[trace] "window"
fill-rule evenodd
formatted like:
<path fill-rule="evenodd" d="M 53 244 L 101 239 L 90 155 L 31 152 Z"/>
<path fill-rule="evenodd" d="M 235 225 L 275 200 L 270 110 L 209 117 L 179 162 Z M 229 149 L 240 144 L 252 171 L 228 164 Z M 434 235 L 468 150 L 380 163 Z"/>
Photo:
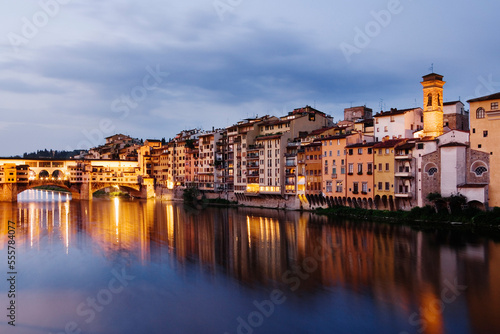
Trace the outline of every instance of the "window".
<path fill-rule="evenodd" d="M 379 167 L 378 170 L 381 171 L 382 171 L 382 163 L 379 163 Z"/>
<path fill-rule="evenodd" d="M 353 149 L 349 149 L 349 155 L 353 155 Z"/>
<path fill-rule="evenodd" d="M 332 191 L 332 181 L 326 181 L 326 192 L 331 193 Z"/>
<path fill-rule="evenodd" d="M 432 94 L 428 94 L 427 98 L 428 98 L 427 106 L 432 106 Z"/>
<path fill-rule="evenodd" d="M 431 176 L 433 176 L 438 171 L 436 167 L 431 167 L 428 171 L 428 175 Z"/>
<path fill-rule="evenodd" d="M 373 165 L 372 163 L 368 163 L 367 166 L 367 172 L 370 176 L 371 173 L 372 175 Z"/>
<path fill-rule="evenodd" d="M 363 170 L 363 165 L 362 163 L 358 163 L 358 175 L 362 174 Z"/>
<path fill-rule="evenodd" d="M 483 166 L 481 166 L 477 167 L 474 171 L 474 173 L 478 176 L 482 176 L 483 173 L 487 172 L 487 168 Z"/>
<path fill-rule="evenodd" d="M 328 166 L 325 166 L 324 170 L 325 168 L 325 173 L 324 171 L 325 175 L 328 174 Z"/>
<path fill-rule="evenodd" d="M 424 148 L 424 144 L 422 143 L 418 143 L 417 145 L 417 149 L 421 150 L 422 149 Z"/>
<path fill-rule="evenodd" d="M 336 184 L 336 192 L 343 192 L 343 186 L 342 181 L 337 181 Z"/>
<path fill-rule="evenodd" d="M 491 105 L 491 110 L 497 110 L 498 108 L 498 102 L 492 102 Z"/>
<path fill-rule="evenodd" d="M 358 155 L 362 155 L 363 153 L 363 149 L 362 148 L 358 148 Z"/>
<path fill-rule="evenodd" d="M 382 190 L 383 186 L 382 187 L 382 182 L 378 182 L 378 189 L 381 190 Z"/>
<path fill-rule="evenodd" d="M 348 172 L 351 176 L 353 173 L 353 163 L 349 163 L 348 166 Z"/>
<path fill-rule="evenodd" d="M 360 183 L 356 182 L 353 182 L 353 194 L 357 194 L 358 192 L 358 184 Z"/>
<path fill-rule="evenodd" d="M 480 144 L 478 144 L 478 148 L 481 148 L 483 146 Z"/>
<path fill-rule="evenodd" d="M 336 167 L 332 167 L 332 175 L 335 175 L 336 177 L 337 172 L 336 171 Z"/>
<path fill-rule="evenodd" d="M 395 120 L 394 116 L 392 114 L 390 117 L 390 122 L 394 122 Z"/>
<path fill-rule="evenodd" d="M 476 110 L 476 119 L 481 119 L 485 117 L 485 110 L 481 107 Z"/>
<path fill-rule="evenodd" d="M 388 163 L 386 163 L 385 168 L 386 171 L 389 171 L 390 167 L 390 164 Z"/>
<path fill-rule="evenodd" d="M 388 127 L 386 126 L 384 126 L 384 132 L 388 132 Z"/>
<path fill-rule="evenodd" d="M 337 156 L 340 156 L 340 150 L 337 150 Z"/>
<path fill-rule="evenodd" d="M 368 148 L 368 154 L 372 154 L 372 148 Z"/>
<path fill-rule="evenodd" d="M 366 194 L 368 192 L 367 183 L 368 182 L 362 182 L 362 193 Z"/>
<path fill-rule="evenodd" d="M 329 156 L 332 157 L 332 151 L 329 151 Z"/>
<path fill-rule="evenodd" d="M 390 190 L 390 183 L 389 182 L 385 182 L 385 189 L 386 191 Z"/>
<path fill-rule="evenodd" d="M 341 166 L 341 174 L 345 174 L 345 167 L 343 166 Z"/>
<path fill-rule="evenodd" d="M 483 137 L 487 137 L 488 135 L 488 131 L 486 130 L 484 131 L 483 132 Z"/>
<path fill-rule="evenodd" d="M 385 154 L 389 154 L 390 151 L 389 148 L 386 148 L 385 150 Z"/>

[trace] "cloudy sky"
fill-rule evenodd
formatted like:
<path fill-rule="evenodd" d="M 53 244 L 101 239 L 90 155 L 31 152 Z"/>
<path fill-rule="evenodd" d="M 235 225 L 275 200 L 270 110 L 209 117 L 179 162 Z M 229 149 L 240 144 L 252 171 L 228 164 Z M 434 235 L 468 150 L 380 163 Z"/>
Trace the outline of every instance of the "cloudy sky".
<path fill-rule="evenodd" d="M 500 37 L 497 24 L 500 5 L 498 1 L 365 0 L 349 1 L 331 0 L 303 1 L 207 0 L 173 1 L 169 0 L 119 1 L 42 0 L 2 2 L 0 14 L 0 157 L 44 148 L 73 149 L 99 145 L 109 134 L 122 133 L 141 138 L 170 138 L 182 129 L 224 127 L 247 117 L 268 114 L 279 116 L 309 104 L 341 121 L 344 107 L 366 105 L 374 109 L 405 108 L 422 105 L 421 76 L 430 73 L 430 66 L 446 80 L 444 101 L 463 100 L 500 91 Z"/>

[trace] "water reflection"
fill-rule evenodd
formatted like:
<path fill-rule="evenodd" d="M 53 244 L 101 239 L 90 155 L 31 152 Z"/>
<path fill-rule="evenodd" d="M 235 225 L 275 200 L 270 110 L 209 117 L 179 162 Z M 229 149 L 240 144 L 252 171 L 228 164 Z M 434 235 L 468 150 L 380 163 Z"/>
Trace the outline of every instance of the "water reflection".
<path fill-rule="evenodd" d="M 50 196 L 41 195 L 46 201 L 22 201 L 16 204 L 0 203 L 1 250 L 7 243 L 7 220 L 18 221 L 17 242 L 18 252 L 30 253 L 62 248 L 67 256 L 80 250 L 91 250 L 95 257 L 102 256 L 112 263 L 118 258 L 126 258 L 129 264 L 145 267 L 153 265 L 174 267 L 181 276 L 189 270 L 213 285 L 224 277 L 251 291 L 265 295 L 273 289 L 279 289 L 287 295 L 286 311 L 262 327 L 263 332 L 275 332 L 283 326 L 284 318 L 296 332 L 317 326 L 315 332 L 329 332 L 335 324 L 337 332 L 364 332 L 361 320 L 375 327 L 374 332 L 443 333 L 447 332 L 482 333 L 500 330 L 500 319 L 496 316 L 500 305 L 500 246 L 492 241 L 455 232 L 438 231 L 424 232 L 398 226 L 336 220 L 312 214 L 271 210 L 210 208 L 198 211 L 172 204 L 151 201 L 103 200 L 86 201 L 48 200 Z M 211 325 L 218 329 L 236 332 L 236 315 L 221 315 L 225 320 Z M 255 295 L 230 286 L 231 293 L 242 294 L 240 304 L 250 304 Z M 302 322 L 300 316 L 318 324 L 313 325 Z M 351 317 L 349 321 L 342 320 L 339 313 Z M 161 332 L 159 325 L 151 332 Z"/>

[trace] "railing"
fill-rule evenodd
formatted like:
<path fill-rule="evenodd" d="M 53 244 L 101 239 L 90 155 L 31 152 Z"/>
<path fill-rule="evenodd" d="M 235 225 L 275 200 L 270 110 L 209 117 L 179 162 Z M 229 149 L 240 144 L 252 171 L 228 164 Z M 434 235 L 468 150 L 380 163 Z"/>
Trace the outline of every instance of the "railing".
<path fill-rule="evenodd" d="M 409 154 L 397 154 L 395 155 L 395 159 L 400 160 L 408 159 L 412 159 L 412 153 L 407 153 Z"/>

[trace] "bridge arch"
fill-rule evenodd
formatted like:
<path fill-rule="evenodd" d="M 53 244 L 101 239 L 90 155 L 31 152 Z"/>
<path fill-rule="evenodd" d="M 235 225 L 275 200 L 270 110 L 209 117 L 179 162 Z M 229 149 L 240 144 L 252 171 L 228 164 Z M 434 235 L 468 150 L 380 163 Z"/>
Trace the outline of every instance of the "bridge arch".
<path fill-rule="evenodd" d="M 41 170 L 38 174 L 38 179 L 45 179 L 50 177 L 50 173 L 46 170 Z"/>
<path fill-rule="evenodd" d="M 65 176 L 65 175 L 61 170 L 57 169 L 53 171 L 51 177 L 55 179 L 56 180 L 63 180 Z"/>

